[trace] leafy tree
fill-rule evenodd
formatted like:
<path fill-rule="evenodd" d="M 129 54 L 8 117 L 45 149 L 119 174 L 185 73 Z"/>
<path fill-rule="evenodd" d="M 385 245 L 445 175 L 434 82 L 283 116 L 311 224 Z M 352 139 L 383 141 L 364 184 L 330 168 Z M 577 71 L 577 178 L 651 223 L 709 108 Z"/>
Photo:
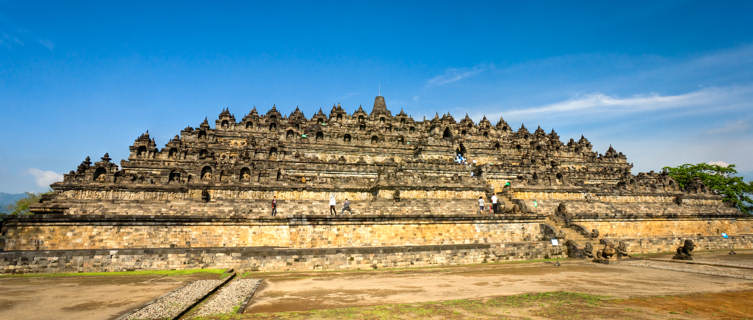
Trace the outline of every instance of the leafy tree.
<path fill-rule="evenodd" d="M 676 167 L 664 167 L 663 171 L 669 174 L 678 184 L 683 189 L 697 178 L 708 188 L 718 194 L 723 196 L 724 201 L 736 207 L 745 213 L 753 213 L 753 186 L 753 182 L 745 182 L 742 177 L 736 176 L 737 172 L 734 164 L 724 166 L 704 163 L 694 164 L 686 164 Z"/>
<path fill-rule="evenodd" d="M 9 205 L 8 210 L 11 215 L 21 215 L 30 214 L 29 206 L 30 206 L 39 202 L 42 195 L 41 193 L 33 193 L 27 192 L 26 197 L 18 200 L 16 202 L 14 205 Z"/>

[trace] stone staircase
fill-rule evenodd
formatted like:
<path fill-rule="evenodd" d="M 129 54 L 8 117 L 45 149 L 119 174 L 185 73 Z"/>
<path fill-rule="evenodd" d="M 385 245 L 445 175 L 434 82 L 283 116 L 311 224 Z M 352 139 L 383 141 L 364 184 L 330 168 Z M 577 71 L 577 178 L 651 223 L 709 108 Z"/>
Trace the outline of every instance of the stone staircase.
<path fill-rule="evenodd" d="M 567 224 L 564 218 L 556 215 L 547 215 L 544 221 L 544 223 L 553 229 L 557 237 L 561 241 L 560 245 L 564 246 L 567 241 L 572 241 L 578 249 L 586 248 L 586 244 L 590 243 L 594 249 L 594 254 L 599 245 L 599 237 L 594 237 L 587 231 L 581 227 L 571 224 Z"/>

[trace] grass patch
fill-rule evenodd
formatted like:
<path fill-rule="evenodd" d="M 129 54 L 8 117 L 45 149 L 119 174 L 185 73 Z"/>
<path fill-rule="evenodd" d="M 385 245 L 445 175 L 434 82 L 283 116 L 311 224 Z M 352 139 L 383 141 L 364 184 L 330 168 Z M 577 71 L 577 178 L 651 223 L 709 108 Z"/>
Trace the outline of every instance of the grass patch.
<path fill-rule="evenodd" d="M 185 269 L 183 270 L 148 270 L 130 271 L 108 272 L 84 272 L 76 273 L 72 272 L 64 273 L 37 273 L 15 274 L 0 274 L 0 278 L 31 277 L 59 277 L 82 276 L 123 276 L 146 275 L 155 275 L 174 276 L 187 275 L 201 273 L 216 274 L 222 277 L 226 276 L 225 269 Z"/>
<path fill-rule="evenodd" d="M 420 318 L 453 319 L 493 319 L 506 318 L 513 312 L 519 315 L 521 309 L 527 312 L 527 316 L 544 316 L 556 319 L 558 315 L 573 316 L 572 310 L 589 309 L 595 306 L 599 306 L 606 297 L 578 293 L 558 291 L 554 292 L 536 293 L 475 299 L 462 299 L 432 302 L 400 304 L 390 304 L 374 306 L 339 308 L 306 311 L 247 314 L 243 315 L 241 319 L 389 319 L 415 319 Z M 568 308 L 567 312 L 563 312 L 563 307 Z"/>

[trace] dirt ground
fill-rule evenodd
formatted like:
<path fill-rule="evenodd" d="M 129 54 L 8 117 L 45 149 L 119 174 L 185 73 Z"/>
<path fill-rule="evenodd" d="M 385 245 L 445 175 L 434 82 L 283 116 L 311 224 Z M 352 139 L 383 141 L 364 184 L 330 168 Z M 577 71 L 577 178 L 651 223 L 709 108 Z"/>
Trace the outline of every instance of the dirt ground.
<path fill-rule="evenodd" d="M 0 278 L 0 319 L 111 319 L 131 309 L 135 308 L 192 280 L 209 278 L 216 279 L 218 275 L 208 274 L 195 274 L 191 275 L 169 276 L 150 275 L 94 276 L 39 277 L 19 278 Z"/>
<path fill-rule="evenodd" d="M 562 291 L 583 293 L 622 299 L 641 297 L 680 295 L 692 293 L 708 293 L 753 290 L 753 282 L 736 278 L 618 264 L 603 265 L 582 261 L 564 261 L 559 268 L 550 263 L 497 264 L 380 272 L 337 272 L 325 273 L 258 275 L 252 276 L 265 278 L 265 285 L 256 294 L 246 313 L 295 311 L 403 303 L 414 303 L 458 299 L 467 299 L 544 292 Z M 704 261 L 718 261 L 714 255 L 721 259 L 733 260 L 738 264 L 753 264 L 753 255 L 749 252 L 729 258 L 718 253 L 704 254 Z"/>
<path fill-rule="evenodd" d="M 456 319 L 741 319 L 753 317 L 753 281 L 747 279 L 753 272 L 753 251 L 744 251 L 732 256 L 724 252 L 698 252 L 695 261 L 713 265 L 688 265 L 652 260 L 636 260 L 606 265 L 580 260 L 563 260 L 559 267 L 551 262 L 536 262 L 390 270 L 287 273 L 248 273 L 243 276 L 265 279 L 242 318 L 257 319 L 378 319 L 385 318 L 408 319 L 423 318 Z M 191 281 L 198 279 L 217 279 L 217 274 L 194 274 L 190 275 L 130 275 L 0 278 L 0 319 L 111 319 Z M 651 259 L 664 259 L 668 257 L 660 255 Z M 718 265 L 737 265 L 734 269 Z"/>

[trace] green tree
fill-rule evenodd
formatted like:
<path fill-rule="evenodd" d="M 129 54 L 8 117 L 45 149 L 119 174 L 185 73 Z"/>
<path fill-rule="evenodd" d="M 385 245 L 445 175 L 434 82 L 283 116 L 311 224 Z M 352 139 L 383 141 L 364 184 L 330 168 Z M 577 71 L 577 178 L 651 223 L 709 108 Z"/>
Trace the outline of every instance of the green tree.
<path fill-rule="evenodd" d="M 13 205 L 8 205 L 8 210 L 11 215 L 23 215 L 31 213 L 29 209 L 31 205 L 38 203 L 40 201 L 42 194 L 40 193 L 33 193 L 27 192 L 25 198 L 20 199 Z"/>
<path fill-rule="evenodd" d="M 663 171 L 669 174 L 678 184 L 683 189 L 695 179 L 699 179 L 707 188 L 722 196 L 724 201 L 733 205 L 745 213 L 753 213 L 753 199 L 750 198 L 753 194 L 753 182 L 745 182 L 742 177 L 736 176 L 737 172 L 734 164 L 727 166 L 722 166 L 704 163 L 694 164 L 686 164 L 676 167 L 664 167 Z"/>

